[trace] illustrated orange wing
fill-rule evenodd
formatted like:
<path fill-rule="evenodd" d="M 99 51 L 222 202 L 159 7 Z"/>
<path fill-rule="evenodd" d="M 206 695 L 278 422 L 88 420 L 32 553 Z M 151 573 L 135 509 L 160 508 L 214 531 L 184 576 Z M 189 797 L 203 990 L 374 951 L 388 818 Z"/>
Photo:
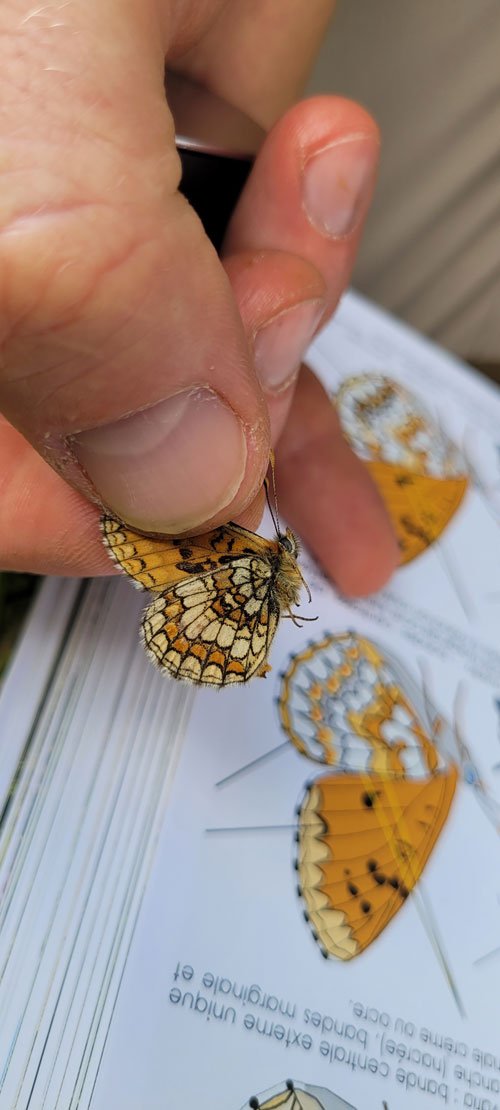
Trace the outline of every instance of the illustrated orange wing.
<path fill-rule="evenodd" d="M 372 943 L 398 911 L 417 882 L 445 823 L 456 788 L 457 773 L 454 767 L 449 767 L 424 780 L 410 780 L 352 774 L 323 776 L 309 786 L 299 812 L 297 867 L 301 894 L 307 907 L 307 917 L 324 955 L 349 960 L 362 952 Z"/>
<path fill-rule="evenodd" d="M 378 460 L 365 460 L 365 464 L 373 478 L 385 503 L 399 542 L 401 553 L 400 564 L 404 565 L 419 555 L 436 541 L 457 510 L 467 490 L 468 480 L 465 476 L 441 478 L 418 474 Z"/>
<path fill-rule="evenodd" d="M 287 1110 L 355 1110 L 352 1104 L 348 1103 L 333 1092 L 325 1088 L 300 1082 L 295 1082 L 289 1079 L 284 1084 L 258 1096 L 254 1096 L 247 1102 L 242 1110 Z"/>
<path fill-rule="evenodd" d="M 420 554 L 438 539 L 460 505 L 469 482 L 468 467 L 462 455 L 418 398 L 401 384 L 378 372 L 352 376 L 342 383 L 334 399 L 344 434 L 352 448 L 370 472 L 381 494 L 401 545 L 401 564 L 407 563 Z"/>
<path fill-rule="evenodd" d="M 192 538 L 160 537 L 143 535 L 109 514 L 100 519 L 104 544 L 111 558 L 139 587 L 155 592 L 161 592 L 166 588 L 191 576 L 198 576 L 209 573 L 232 561 L 240 555 L 251 554 L 262 555 L 277 545 L 236 525 L 221 526 L 211 531 Z"/>

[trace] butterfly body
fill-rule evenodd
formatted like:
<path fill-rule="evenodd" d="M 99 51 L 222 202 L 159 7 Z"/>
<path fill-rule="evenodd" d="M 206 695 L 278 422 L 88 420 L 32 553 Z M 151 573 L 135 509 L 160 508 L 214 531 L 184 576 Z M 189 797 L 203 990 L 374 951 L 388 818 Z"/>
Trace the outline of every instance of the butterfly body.
<path fill-rule="evenodd" d="M 159 666 L 174 677 L 200 684 L 219 687 L 247 681 L 255 675 L 265 675 L 270 646 L 282 612 L 298 604 L 302 579 L 297 563 L 298 545 L 292 532 L 281 533 L 273 540 L 267 540 L 235 524 L 230 524 L 192 538 L 142 535 L 112 516 L 106 514 L 101 522 L 104 543 L 113 561 L 140 587 L 157 595 L 146 611 L 142 626 L 142 639 L 146 651 Z"/>

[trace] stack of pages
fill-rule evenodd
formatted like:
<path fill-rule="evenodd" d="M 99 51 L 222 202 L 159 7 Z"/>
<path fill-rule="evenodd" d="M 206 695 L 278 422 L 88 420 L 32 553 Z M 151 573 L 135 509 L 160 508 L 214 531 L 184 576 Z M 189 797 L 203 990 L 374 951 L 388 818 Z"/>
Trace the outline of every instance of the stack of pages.
<path fill-rule="evenodd" d="M 378 595 L 351 603 L 340 597 L 305 550 L 300 564 L 313 596 L 300 612 L 320 620 L 300 627 L 283 620 L 272 647 L 268 677 L 216 692 L 177 683 L 151 667 L 137 639 L 144 599 L 125 580 L 44 582 L 0 695 L 0 1110 L 240 1110 L 245 1107 L 291 1110 L 438 1110 L 439 1106 L 499 1110 L 500 1090 L 500 394 L 494 387 L 352 293 L 310 351 L 309 362 L 331 394 L 345 434 L 376 480 L 401 540 L 402 565 L 390 585 Z"/>

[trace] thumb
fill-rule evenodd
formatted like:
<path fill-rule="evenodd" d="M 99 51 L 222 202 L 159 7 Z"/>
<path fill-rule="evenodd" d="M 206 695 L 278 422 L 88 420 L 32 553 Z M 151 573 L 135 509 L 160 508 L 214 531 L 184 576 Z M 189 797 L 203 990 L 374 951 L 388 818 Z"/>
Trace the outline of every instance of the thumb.
<path fill-rule="evenodd" d="M 3 69 L 11 83 L 0 125 L 1 206 L 0 267 L 3 306 L 1 322 L 0 409 L 54 468 L 76 487 L 141 529 L 174 533 L 197 528 L 241 513 L 260 487 L 267 464 L 269 445 L 266 409 L 253 370 L 242 325 L 226 275 L 194 212 L 178 193 L 179 163 L 163 87 L 163 52 L 142 5 L 101 4 L 96 0 L 74 0 L 60 24 L 38 27 L 50 18 L 50 5 L 34 12 L 26 0 L 14 0 L 1 18 L 14 32 L 3 36 Z M 34 90 L 32 99 L 15 95 L 18 88 Z"/>

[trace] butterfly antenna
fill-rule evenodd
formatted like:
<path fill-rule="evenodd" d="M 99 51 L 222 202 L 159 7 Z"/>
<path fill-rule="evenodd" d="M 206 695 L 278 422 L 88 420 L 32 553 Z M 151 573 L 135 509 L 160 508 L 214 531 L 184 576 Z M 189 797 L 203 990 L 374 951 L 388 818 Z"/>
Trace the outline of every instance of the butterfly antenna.
<path fill-rule="evenodd" d="M 272 492 L 273 504 L 271 504 L 270 491 L 270 485 L 268 477 L 265 478 L 264 483 L 266 498 L 271 517 L 278 537 L 281 533 L 279 518 L 279 513 L 276 489 L 275 470 L 275 455 L 273 450 L 270 450 L 269 465 L 271 470 L 272 486 Z"/>

